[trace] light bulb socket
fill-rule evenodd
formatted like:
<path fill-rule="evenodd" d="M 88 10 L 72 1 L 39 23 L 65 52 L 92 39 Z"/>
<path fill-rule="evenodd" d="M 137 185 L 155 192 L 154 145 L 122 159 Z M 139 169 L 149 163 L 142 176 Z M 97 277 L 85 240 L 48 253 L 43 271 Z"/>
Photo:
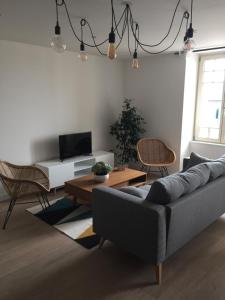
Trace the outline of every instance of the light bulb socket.
<path fill-rule="evenodd" d="M 133 59 L 137 59 L 137 51 L 135 51 L 133 55 Z"/>
<path fill-rule="evenodd" d="M 186 42 L 188 38 L 187 36 L 187 32 L 184 37 L 184 42 Z"/>
<path fill-rule="evenodd" d="M 55 28 L 55 35 L 60 35 L 61 33 L 61 29 L 58 22 L 57 21 Z"/>
<path fill-rule="evenodd" d="M 85 47 L 83 42 L 81 42 L 80 47 L 80 51 L 85 51 Z"/>
<path fill-rule="evenodd" d="M 115 43 L 115 34 L 113 30 L 113 28 L 112 28 L 110 33 L 109 34 L 109 43 Z"/>
<path fill-rule="evenodd" d="M 193 38 L 194 31 L 192 25 L 192 23 L 190 23 L 190 25 L 187 31 L 187 38 Z"/>

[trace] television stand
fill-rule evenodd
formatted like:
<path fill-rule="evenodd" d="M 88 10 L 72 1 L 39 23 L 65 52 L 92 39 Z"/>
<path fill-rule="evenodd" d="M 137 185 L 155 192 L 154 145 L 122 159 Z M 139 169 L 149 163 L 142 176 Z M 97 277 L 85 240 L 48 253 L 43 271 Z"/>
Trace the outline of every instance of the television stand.
<path fill-rule="evenodd" d="M 89 155 L 84 155 L 71 158 L 61 161 L 58 159 L 54 159 L 46 161 L 36 163 L 36 166 L 43 170 L 49 178 L 50 189 L 55 189 L 64 186 L 65 182 L 70 180 L 79 178 L 83 176 L 91 174 L 91 169 L 93 165 L 97 162 L 102 161 L 109 164 L 114 168 L 114 155 L 112 152 L 102 151 L 96 151 Z"/>

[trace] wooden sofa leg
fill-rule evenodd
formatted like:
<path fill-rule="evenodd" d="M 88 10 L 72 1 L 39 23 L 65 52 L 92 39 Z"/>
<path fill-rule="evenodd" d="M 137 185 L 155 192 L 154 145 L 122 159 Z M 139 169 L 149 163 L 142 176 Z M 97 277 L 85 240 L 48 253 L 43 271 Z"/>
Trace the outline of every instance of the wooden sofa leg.
<path fill-rule="evenodd" d="M 101 237 L 100 240 L 99 245 L 99 249 L 102 249 L 103 245 L 105 241 L 105 238 Z"/>
<path fill-rule="evenodd" d="M 162 281 L 162 263 L 161 263 L 155 266 L 155 268 L 156 280 L 158 285 L 160 285 Z"/>

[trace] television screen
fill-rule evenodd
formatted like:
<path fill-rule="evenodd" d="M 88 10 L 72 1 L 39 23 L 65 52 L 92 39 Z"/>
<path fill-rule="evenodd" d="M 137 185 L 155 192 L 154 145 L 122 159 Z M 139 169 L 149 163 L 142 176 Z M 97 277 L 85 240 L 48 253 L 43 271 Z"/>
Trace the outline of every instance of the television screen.
<path fill-rule="evenodd" d="M 67 158 L 73 157 L 74 156 L 91 154 L 92 152 L 92 139 L 91 132 L 86 132 L 84 133 L 80 133 L 64 135 L 60 135 L 59 138 L 59 149 L 60 159 L 61 161 Z"/>

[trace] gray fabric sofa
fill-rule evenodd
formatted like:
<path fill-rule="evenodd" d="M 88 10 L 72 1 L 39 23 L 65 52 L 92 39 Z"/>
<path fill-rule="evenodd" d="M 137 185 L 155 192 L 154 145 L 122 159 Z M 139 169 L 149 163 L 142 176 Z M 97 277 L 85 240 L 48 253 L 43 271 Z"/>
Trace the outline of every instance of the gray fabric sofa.
<path fill-rule="evenodd" d="M 193 238 L 225 212 L 225 156 L 216 161 L 201 163 L 182 172 L 158 180 L 150 186 L 144 186 L 140 188 L 128 187 L 118 190 L 106 187 L 99 187 L 93 191 L 93 221 L 94 231 L 102 237 L 101 246 L 105 240 L 110 240 L 122 248 L 156 266 L 156 274 L 157 282 L 160 283 L 162 275 L 162 263 L 170 256 Z M 185 162 L 187 167 L 188 162 L 187 159 Z"/>

